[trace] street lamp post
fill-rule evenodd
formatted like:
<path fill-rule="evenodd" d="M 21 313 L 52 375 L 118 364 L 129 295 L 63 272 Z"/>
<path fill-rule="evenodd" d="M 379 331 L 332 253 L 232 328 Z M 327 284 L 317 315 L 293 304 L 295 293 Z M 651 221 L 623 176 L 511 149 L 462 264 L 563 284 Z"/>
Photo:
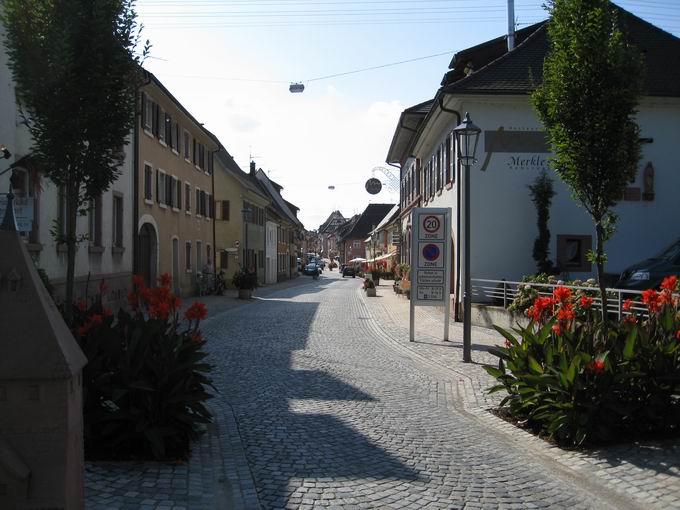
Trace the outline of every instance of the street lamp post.
<path fill-rule="evenodd" d="M 471 287 L 470 260 L 470 167 L 476 162 L 475 155 L 481 129 L 472 123 L 467 112 L 462 123 L 454 129 L 456 140 L 458 159 L 465 168 L 463 179 L 464 191 L 464 211 L 463 256 L 464 290 L 463 295 L 464 315 L 463 362 L 471 362 L 471 302 L 472 298 Z"/>

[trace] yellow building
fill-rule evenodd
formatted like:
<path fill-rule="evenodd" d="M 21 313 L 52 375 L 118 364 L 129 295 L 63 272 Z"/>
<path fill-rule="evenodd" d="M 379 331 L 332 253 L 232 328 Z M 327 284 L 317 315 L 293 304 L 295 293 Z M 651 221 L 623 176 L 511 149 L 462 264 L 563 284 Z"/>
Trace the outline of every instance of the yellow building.
<path fill-rule="evenodd" d="M 148 79 L 141 92 L 141 114 L 136 131 L 136 187 L 137 191 L 135 271 L 144 277 L 148 284 L 153 285 L 160 274 L 167 273 L 172 276 L 174 291 L 183 296 L 196 294 L 200 273 L 213 273 L 214 247 L 213 221 L 214 215 L 213 184 L 213 155 L 219 147 L 219 141 L 189 113 L 152 73 L 146 73 Z"/>
<path fill-rule="evenodd" d="M 265 233 L 266 209 L 270 202 L 258 184 L 250 175 L 243 172 L 226 150 L 222 148 L 215 157 L 215 192 L 216 206 L 215 239 L 217 271 L 223 271 L 226 284 L 230 285 L 233 274 L 242 267 L 257 271 L 259 284 L 265 284 Z"/>

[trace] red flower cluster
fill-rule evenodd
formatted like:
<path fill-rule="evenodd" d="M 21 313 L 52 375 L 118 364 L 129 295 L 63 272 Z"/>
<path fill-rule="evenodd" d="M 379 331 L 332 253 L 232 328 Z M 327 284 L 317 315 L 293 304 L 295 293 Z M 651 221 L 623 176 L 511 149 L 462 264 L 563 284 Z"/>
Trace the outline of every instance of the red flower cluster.
<path fill-rule="evenodd" d="M 593 298 L 591 297 L 586 296 L 582 296 L 580 302 L 580 304 L 581 308 L 585 309 L 589 309 L 592 307 L 593 303 Z"/>
<path fill-rule="evenodd" d="M 603 372 L 605 368 L 605 362 L 602 360 L 592 360 L 587 364 L 585 368 L 587 372 L 594 374 L 599 374 Z"/>
<path fill-rule="evenodd" d="M 630 311 L 632 308 L 634 303 L 633 303 L 632 299 L 627 299 L 623 304 L 622 308 L 623 308 L 624 311 Z"/>
<path fill-rule="evenodd" d="M 97 325 L 101 325 L 103 321 L 102 315 L 98 314 L 91 314 L 86 323 L 80 326 L 76 330 L 76 334 L 79 336 L 85 336 L 93 327 Z"/>
<path fill-rule="evenodd" d="M 196 320 L 199 321 L 205 319 L 207 316 L 207 309 L 202 302 L 195 301 L 185 312 L 185 317 L 190 321 Z"/>
<path fill-rule="evenodd" d="M 553 314 L 553 308 L 555 303 L 552 297 L 537 297 L 534 302 L 533 306 L 532 306 L 526 311 L 526 315 L 531 318 L 538 323 L 543 319 L 546 313 Z"/>
<path fill-rule="evenodd" d="M 665 278 L 661 285 L 661 290 L 666 290 L 672 293 L 678 290 L 678 277 L 674 275 Z"/>
<path fill-rule="evenodd" d="M 572 294 L 571 288 L 559 286 L 561 287 L 556 287 L 553 293 L 554 298 L 558 302 L 563 303 L 567 301 L 571 298 Z"/>
<path fill-rule="evenodd" d="M 174 315 L 181 307 L 181 300 L 170 291 L 171 277 L 166 272 L 158 278 L 159 287 L 151 288 L 146 287 L 143 278 L 137 275 L 133 276 L 133 291 L 128 294 L 128 302 L 133 311 L 139 311 L 143 304 L 144 305 L 150 318 L 166 320 L 169 316 Z"/>
<path fill-rule="evenodd" d="M 85 312 L 86 311 L 88 307 L 87 302 L 85 299 L 81 298 L 76 301 L 76 305 L 77 309 L 81 312 Z"/>
<path fill-rule="evenodd" d="M 642 293 L 642 300 L 644 304 L 648 307 L 650 313 L 657 313 L 661 309 L 662 303 L 658 292 L 652 289 L 648 289 Z"/>

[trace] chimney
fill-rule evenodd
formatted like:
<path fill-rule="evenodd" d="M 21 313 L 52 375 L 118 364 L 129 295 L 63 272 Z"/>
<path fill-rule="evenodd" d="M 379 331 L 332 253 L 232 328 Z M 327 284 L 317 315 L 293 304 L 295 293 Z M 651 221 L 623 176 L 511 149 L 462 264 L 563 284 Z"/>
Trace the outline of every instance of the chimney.
<path fill-rule="evenodd" d="M 255 174 L 256 170 L 256 166 L 255 162 L 251 160 L 250 165 L 250 172 L 253 176 Z"/>
<path fill-rule="evenodd" d="M 513 50 L 515 46 L 515 29 L 514 0 L 507 0 L 508 24 L 507 46 L 509 51 Z"/>

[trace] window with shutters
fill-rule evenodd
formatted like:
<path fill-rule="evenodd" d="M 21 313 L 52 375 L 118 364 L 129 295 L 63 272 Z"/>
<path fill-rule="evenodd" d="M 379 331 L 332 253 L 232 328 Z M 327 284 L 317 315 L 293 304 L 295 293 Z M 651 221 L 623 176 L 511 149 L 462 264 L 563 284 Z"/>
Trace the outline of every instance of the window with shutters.
<path fill-rule="evenodd" d="M 150 164 L 144 163 L 144 198 L 147 200 L 152 200 L 153 196 L 152 187 L 153 189 L 153 170 Z"/>
<path fill-rule="evenodd" d="M 159 136 L 159 113 L 160 109 L 158 103 L 152 103 L 152 134 L 157 137 Z"/>
<path fill-rule="evenodd" d="M 196 268 L 195 268 L 197 272 L 202 272 L 203 268 L 203 263 L 202 256 L 203 254 L 202 249 L 202 241 L 197 241 L 196 244 Z"/>
<path fill-rule="evenodd" d="M 198 157 L 197 150 L 197 142 L 195 138 L 193 140 L 193 156 L 192 161 L 195 166 L 197 163 L 197 155 Z"/>
<path fill-rule="evenodd" d="M 445 182 L 449 183 L 453 181 L 453 173 L 451 147 L 452 147 L 451 140 L 451 135 L 450 133 L 445 142 L 444 155 L 445 178 Z"/>
<path fill-rule="evenodd" d="M 175 195 L 175 201 L 174 205 L 177 210 L 181 210 L 182 208 L 182 183 L 179 179 L 175 178 L 174 177 Z"/>
<path fill-rule="evenodd" d="M 198 159 L 198 165 L 200 169 L 205 170 L 205 148 L 203 144 L 199 144 L 198 148 L 199 152 Z"/>
<path fill-rule="evenodd" d="M 88 234 L 90 247 L 102 247 L 102 197 L 101 195 L 90 201 L 90 205 L 88 213 L 89 225 Z"/>
<path fill-rule="evenodd" d="M 203 216 L 207 216 L 206 203 L 206 195 L 205 191 L 201 191 L 199 201 L 200 199 L 200 214 Z"/>
<path fill-rule="evenodd" d="M 184 156 L 187 161 L 189 161 L 191 155 L 190 150 L 191 152 L 190 137 L 189 132 L 185 130 L 184 133 Z"/>
<path fill-rule="evenodd" d="M 153 103 L 149 96 L 145 93 L 143 91 L 141 95 L 142 99 L 142 125 L 145 130 L 150 132 L 152 130 L 153 118 Z"/>
<path fill-rule="evenodd" d="M 113 198 L 113 247 L 118 248 L 123 248 L 124 244 L 123 237 L 124 221 L 123 217 L 124 211 L 123 207 L 124 205 L 122 194 L 114 193 Z"/>
<path fill-rule="evenodd" d="M 165 182 L 166 183 L 165 204 L 170 207 L 173 207 L 174 203 L 174 185 L 173 187 L 174 182 L 173 177 L 169 175 L 166 175 Z"/>
<path fill-rule="evenodd" d="M 201 216 L 200 203 L 201 192 L 199 188 L 196 188 L 195 195 L 195 212 L 197 216 Z"/>
<path fill-rule="evenodd" d="M 159 108 L 159 128 L 158 137 L 159 141 L 165 144 L 166 142 L 166 130 L 167 118 L 166 114 L 162 108 Z"/>
<path fill-rule="evenodd" d="M 180 128 L 178 122 L 173 122 L 172 127 L 172 139 L 171 148 L 175 153 L 179 154 L 180 150 Z"/>
<path fill-rule="evenodd" d="M 165 172 L 159 169 L 157 172 L 157 202 L 162 206 L 160 207 L 165 207 L 166 201 L 166 176 Z"/>
<path fill-rule="evenodd" d="M 230 219 L 230 201 L 226 200 L 221 202 L 221 219 L 225 221 L 229 221 Z"/>
<path fill-rule="evenodd" d="M 171 115 L 165 112 L 165 140 L 168 146 L 173 147 L 173 124 Z"/>
<path fill-rule="evenodd" d="M 191 187 L 190 183 L 186 182 L 185 183 L 185 211 L 189 214 L 191 214 Z"/>

